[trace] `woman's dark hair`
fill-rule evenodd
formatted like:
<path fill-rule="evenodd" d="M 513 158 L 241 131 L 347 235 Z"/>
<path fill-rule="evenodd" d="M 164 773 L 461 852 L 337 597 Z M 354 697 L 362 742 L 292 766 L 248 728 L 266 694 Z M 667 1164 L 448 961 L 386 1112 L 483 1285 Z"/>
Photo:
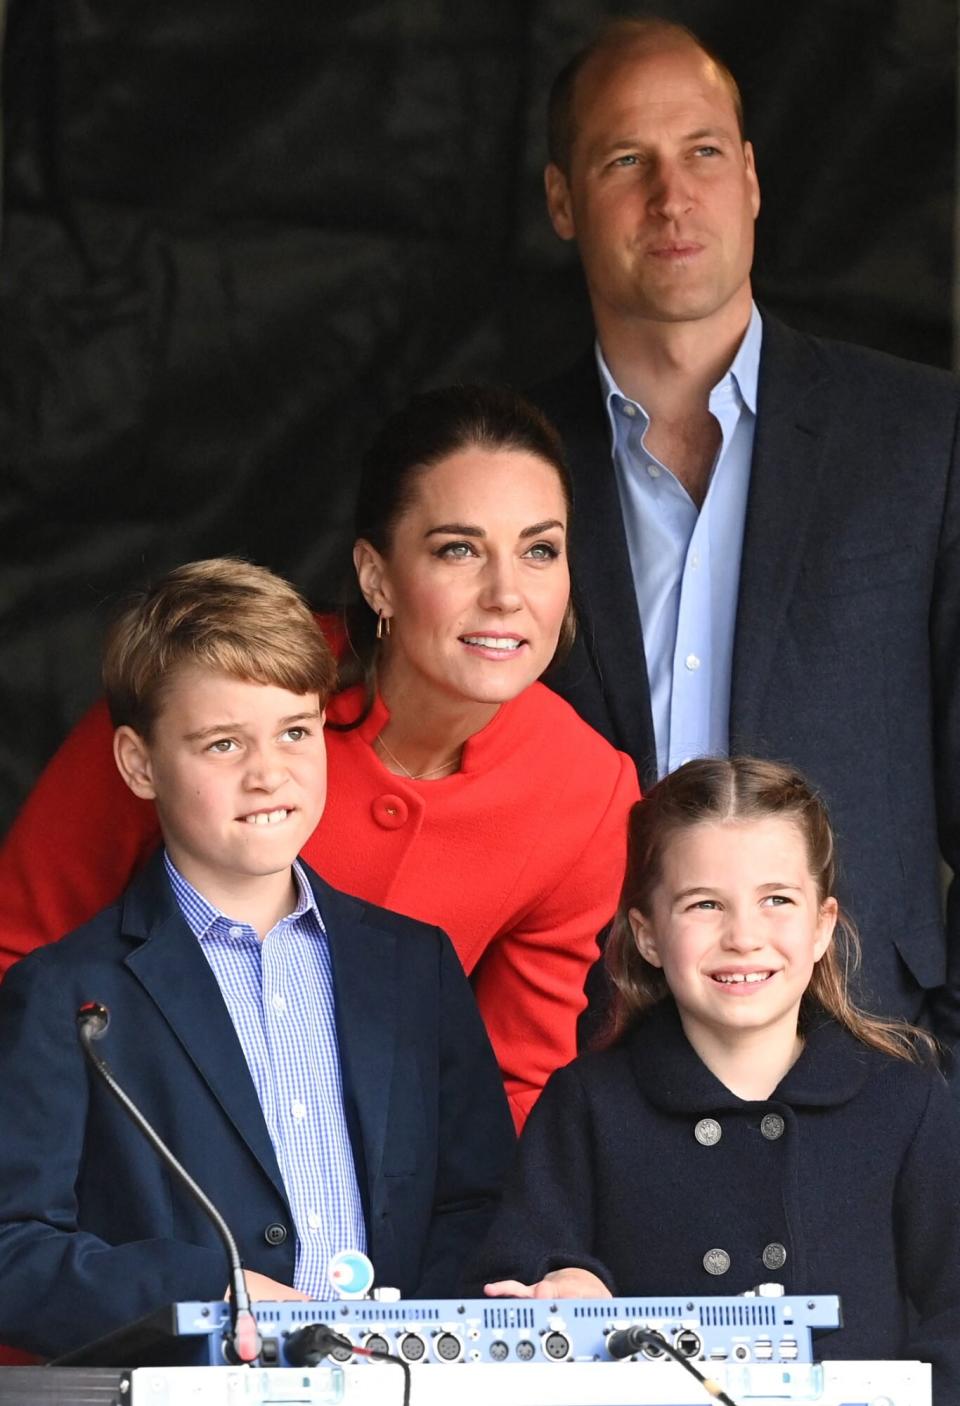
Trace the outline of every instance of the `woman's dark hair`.
<path fill-rule="evenodd" d="M 434 389 L 415 395 L 406 405 L 386 420 L 363 457 L 355 514 L 355 538 L 367 540 L 382 556 L 389 557 L 394 529 L 414 498 L 419 477 L 441 462 L 467 448 L 532 454 L 550 465 L 557 473 L 569 517 L 572 506 L 571 484 L 559 434 L 541 411 L 520 395 L 504 386 L 465 384 Z M 377 648 L 375 614 L 362 599 L 346 608 L 347 652 L 340 667 L 340 689 L 365 680 L 367 697 L 360 717 L 345 726 L 356 727 L 368 714 L 374 697 Z M 559 657 L 570 648 L 576 627 L 570 605 L 560 631 L 557 653 Z"/>
<path fill-rule="evenodd" d="M 687 763 L 659 781 L 631 811 L 628 827 L 628 860 L 618 908 L 604 958 L 615 992 L 605 1044 L 613 1044 L 645 1011 L 669 994 L 663 972 L 640 955 L 629 918 L 631 908 L 650 918 L 654 891 L 661 879 L 664 850 L 674 835 L 699 824 L 779 818 L 795 824 L 805 844 L 809 868 L 820 904 L 835 893 L 837 865 L 834 835 L 823 800 L 801 774 L 784 764 L 749 757 L 731 758 L 702 758 Z M 830 947 L 816 964 L 801 1006 L 801 1026 L 811 1008 L 824 1010 L 866 1044 L 895 1056 L 911 1059 L 936 1051 L 935 1042 L 923 1031 L 904 1022 L 873 1017 L 855 1007 L 848 990 L 849 978 L 859 965 L 860 947 L 855 927 L 841 911 Z"/>

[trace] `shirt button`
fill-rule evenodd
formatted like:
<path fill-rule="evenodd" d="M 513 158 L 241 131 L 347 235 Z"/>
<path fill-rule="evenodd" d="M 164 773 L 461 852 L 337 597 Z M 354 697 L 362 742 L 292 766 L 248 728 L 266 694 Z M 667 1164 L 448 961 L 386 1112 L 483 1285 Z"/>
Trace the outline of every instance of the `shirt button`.
<path fill-rule="evenodd" d="M 721 1248 L 713 1248 L 705 1253 L 702 1260 L 703 1266 L 708 1273 L 715 1276 L 723 1275 L 729 1270 L 731 1262 L 730 1254 Z"/>
<path fill-rule="evenodd" d="M 241 926 L 233 925 L 229 929 L 229 935 L 234 938 L 241 938 L 244 934 L 244 930 Z"/>
<path fill-rule="evenodd" d="M 786 1248 L 778 1242 L 772 1242 L 764 1248 L 762 1255 L 763 1265 L 770 1270 L 777 1270 L 783 1267 L 787 1258 Z"/>
<path fill-rule="evenodd" d="M 659 477 L 662 471 L 658 465 L 650 462 L 647 466 L 647 471 L 650 478 L 655 479 Z"/>
<path fill-rule="evenodd" d="M 278 992 L 273 995 L 271 1004 L 276 1011 L 282 1013 L 286 1011 L 286 1002 L 284 994 Z"/>
<path fill-rule="evenodd" d="M 291 1106 L 291 1113 L 294 1119 L 301 1121 L 306 1118 L 308 1110 L 303 1102 L 296 1100 Z"/>
<path fill-rule="evenodd" d="M 621 409 L 624 415 L 630 418 L 634 418 L 637 413 L 637 408 L 633 404 L 625 402 L 621 404 Z"/>
<path fill-rule="evenodd" d="M 721 1140 L 722 1130 L 720 1123 L 712 1118 L 703 1118 L 696 1123 L 694 1133 L 696 1140 L 702 1145 L 707 1147 L 715 1145 Z"/>
<path fill-rule="evenodd" d="M 264 1239 L 268 1245 L 275 1246 L 283 1245 L 287 1238 L 287 1229 L 282 1223 L 269 1223 L 264 1231 Z"/>
<path fill-rule="evenodd" d="M 379 797 L 372 802 L 371 807 L 374 820 L 384 829 L 394 829 L 401 828 L 407 821 L 409 814 L 407 803 L 399 796 L 387 794 Z"/>
<path fill-rule="evenodd" d="M 310 1211 L 307 1218 L 309 1227 L 315 1230 L 321 1228 L 323 1221 L 322 1215 L 315 1211 Z"/>
<path fill-rule="evenodd" d="M 699 552 L 694 551 L 691 555 L 690 562 L 692 569 L 696 570 L 700 564 L 700 557 Z"/>
<path fill-rule="evenodd" d="M 771 1141 L 777 1140 L 782 1136 L 785 1129 L 785 1121 L 781 1115 L 774 1113 L 767 1113 L 761 1120 L 760 1129 L 764 1138 Z"/>
<path fill-rule="evenodd" d="M 699 669 L 701 661 L 699 657 L 693 653 L 691 653 L 686 656 L 685 663 L 686 668 L 690 671 L 695 671 Z"/>

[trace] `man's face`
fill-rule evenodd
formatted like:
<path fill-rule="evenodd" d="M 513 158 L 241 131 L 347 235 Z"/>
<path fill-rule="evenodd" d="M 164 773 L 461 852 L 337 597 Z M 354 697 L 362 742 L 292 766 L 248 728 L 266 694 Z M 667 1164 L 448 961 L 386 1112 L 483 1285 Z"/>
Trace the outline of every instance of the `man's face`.
<path fill-rule="evenodd" d="M 574 94 L 573 140 L 568 174 L 551 164 L 546 173 L 548 208 L 558 235 L 577 241 L 598 326 L 620 319 L 691 323 L 727 312 L 748 317 L 755 218 L 759 209 L 759 192 L 751 146 L 741 141 L 731 93 L 709 58 L 691 43 L 657 51 L 640 49 L 596 56 L 579 75 Z"/>

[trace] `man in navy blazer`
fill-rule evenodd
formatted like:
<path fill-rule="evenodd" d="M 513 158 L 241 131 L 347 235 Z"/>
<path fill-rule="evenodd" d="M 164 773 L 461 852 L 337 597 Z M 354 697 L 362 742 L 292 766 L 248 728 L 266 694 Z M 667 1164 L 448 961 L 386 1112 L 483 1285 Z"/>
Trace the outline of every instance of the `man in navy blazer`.
<path fill-rule="evenodd" d="M 643 785 L 699 751 L 760 754 L 800 766 L 821 788 L 844 845 L 841 898 L 863 935 L 861 999 L 879 1013 L 929 1019 L 947 1044 L 960 1037 L 960 912 L 953 898 L 944 923 L 940 855 L 954 868 L 960 857 L 960 517 L 955 467 L 960 393 L 951 375 L 797 333 L 752 305 L 750 277 L 759 188 L 734 78 L 688 31 L 660 20 L 620 21 L 609 26 L 560 73 L 551 94 L 547 203 L 556 232 L 579 245 L 597 330 L 597 345 L 580 363 L 535 394 L 564 437 L 575 487 L 571 553 L 580 630 L 574 649 L 548 680 L 599 732 L 635 758 Z M 704 648 L 684 643 L 686 630 L 699 631 Z"/>
<path fill-rule="evenodd" d="M 46 1356 L 65 1353 L 171 1301 L 223 1298 L 229 1271 L 216 1230 L 86 1062 L 77 1035 L 76 1011 L 89 1000 L 105 1003 L 112 1017 L 99 1049 L 114 1074 L 232 1227 L 256 1298 L 329 1296 L 325 1267 L 353 1226 L 382 1283 L 412 1294 L 447 1296 L 460 1292 L 462 1266 L 488 1226 L 513 1149 L 513 1132 L 495 1060 L 459 960 L 443 932 L 335 891 L 294 858 L 318 819 L 326 791 L 321 709 L 335 670 L 311 613 L 290 586 L 245 563 L 219 561 L 181 567 L 125 614 L 107 648 L 105 680 L 118 725 L 114 748 L 123 777 L 139 794 L 156 798 L 166 844 L 120 900 L 62 941 L 38 950 L 9 971 L 0 991 L 0 1341 Z"/>

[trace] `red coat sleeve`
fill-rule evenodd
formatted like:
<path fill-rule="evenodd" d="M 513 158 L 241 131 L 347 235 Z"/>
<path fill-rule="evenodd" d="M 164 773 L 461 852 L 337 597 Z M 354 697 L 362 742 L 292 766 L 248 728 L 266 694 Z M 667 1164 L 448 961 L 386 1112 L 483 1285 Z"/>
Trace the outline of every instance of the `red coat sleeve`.
<path fill-rule="evenodd" d="M 123 782 L 111 755 L 113 730 L 105 703 L 101 700 L 85 715 L 48 764 L 0 848 L 0 974 L 33 948 L 57 939 L 118 898 L 130 880 L 159 842 L 159 829 L 153 804 L 135 797 Z"/>
<path fill-rule="evenodd" d="M 584 775 L 582 806 L 571 798 L 570 809 L 580 822 L 585 814 L 593 817 L 593 828 L 584 832 L 580 846 L 552 891 L 539 897 L 522 920 L 507 934 L 489 945 L 473 974 L 474 992 L 501 1068 L 515 1126 L 519 1132 L 551 1073 L 573 1060 L 577 1053 L 577 1017 L 586 1004 L 584 985 L 589 968 L 598 957 L 597 937 L 615 913 L 626 857 L 627 818 L 631 807 L 640 797 L 636 773 L 630 758 L 610 751 L 615 760 L 607 796 L 599 801 L 596 776 Z M 541 820 L 548 836 L 555 835 L 557 845 L 571 823 L 569 810 L 566 815 L 544 815 Z"/>

